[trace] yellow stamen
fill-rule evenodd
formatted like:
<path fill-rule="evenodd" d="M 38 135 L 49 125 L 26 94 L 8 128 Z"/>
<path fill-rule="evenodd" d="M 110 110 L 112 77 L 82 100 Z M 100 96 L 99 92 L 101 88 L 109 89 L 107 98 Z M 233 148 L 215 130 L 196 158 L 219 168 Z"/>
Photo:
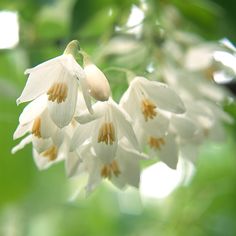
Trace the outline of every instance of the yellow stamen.
<path fill-rule="evenodd" d="M 156 138 L 151 136 L 148 141 L 148 145 L 152 148 L 154 149 L 158 149 L 160 150 L 162 145 L 165 145 L 165 140 L 162 138 Z"/>
<path fill-rule="evenodd" d="M 115 175 L 117 177 L 119 176 L 121 172 L 120 171 L 118 164 L 114 159 L 110 164 L 104 165 L 102 169 L 101 170 L 101 177 L 111 179 L 112 175 Z"/>
<path fill-rule="evenodd" d="M 48 100 L 54 102 L 55 100 L 58 104 L 64 102 L 66 100 L 68 93 L 68 88 L 66 84 L 64 83 L 54 83 L 48 91 L 47 93 L 48 97 Z"/>
<path fill-rule="evenodd" d="M 155 112 L 156 105 L 154 103 L 147 99 L 143 99 L 141 103 L 141 109 L 144 116 L 145 121 L 148 121 L 148 119 L 153 119 L 157 114 L 156 110 Z"/>
<path fill-rule="evenodd" d="M 99 130 L 98 137 L 98 143 L 103 142 L 105 142 L 107 146 L 108 144 L 111 145 L 112 145 L 115 140 L 115 129 L 113 123 L 109 122 L 111 123 L 106 123 L 102 124 Z"/>
<path fill-rule="evenodd" d="M 47 158 L 51 161 L 55 160 L 57 157 L 57 152 L 58 150 L 56 146 L 54 145 L 52 145 L 52 146 L 42 153 L 42 157 L 43 156 Z"/>
<path fill-rule="evenodd" d="M 40 129 L 41 125 L 41 121 L 40 117 L 37 117 L 34 121 L 32 128 L 32 134 L 39 138 L 41 138 L 41 134 Z"/>

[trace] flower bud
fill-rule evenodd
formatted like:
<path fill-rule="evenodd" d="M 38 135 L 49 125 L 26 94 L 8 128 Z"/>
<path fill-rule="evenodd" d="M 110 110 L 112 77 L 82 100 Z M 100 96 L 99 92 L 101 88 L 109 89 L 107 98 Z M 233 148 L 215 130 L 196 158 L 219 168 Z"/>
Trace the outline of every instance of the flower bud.
<path fill-rule="evenodd" d="M 101 101 L 105 101 L 108 100 L 109 97 L 111 92 L 109 83 L 106 77 L 102 71 L 95 65 L 90 62 L 86 59 L 85 61 L 84 59 L 84 70 L 86 77 L 86 79 L 89 90 L 90 95 L 97 100 Z"/>

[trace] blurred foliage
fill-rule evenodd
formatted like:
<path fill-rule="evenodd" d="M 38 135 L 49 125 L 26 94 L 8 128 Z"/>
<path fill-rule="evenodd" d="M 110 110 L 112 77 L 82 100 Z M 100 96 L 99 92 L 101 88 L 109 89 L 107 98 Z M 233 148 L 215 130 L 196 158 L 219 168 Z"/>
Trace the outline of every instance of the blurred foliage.
<path fill-rule="evenodd" d="M 9 152 L 16 142 L 12 140 L 12 135 L 17 125 L 19 115 L 24 105 L 17 107 L 15 101 L 24 85 L 26 78 L 22 72 L 27 68 L 60 54 L 68 41 L 75 38 L 79 39 L 83 48 L 94 56 L 111 81 L 114 97 L 117 101 L 121 94 L 128 86 L 124 81 L 125 73 L 105 71 L 111 64 L 98 56 L 99 48 L 107 44 L 109 37 L 118 34 L 113 31 L 115 25 L 122 26 L 129 16 L 133 4 L 138 4 L 138 0 L 103 0 L 99 1 L 85 0 L 20 0 L 0 0 L 0 9 L 17 11 L 19 15 L 20 29 L 20 43 L 15 49 L 0 50 L 0 150 L 0 236 L 61 236 L 94 235 L 98 236 L 123 235 L 135 236 L 148 235 L 163 235 L 167 236 L 178 235 L 194 235 L 230 236 L 236 235 L 236 187 L 235 133 L 231 132 L 226 143 L 216 146 L 208 143 L 203 149 L 198 164 L 196 174 L 189 185 L 180 187 L 169 197 L 163 200 L 144 201 L 143 206 L 136 206 L 142 210 L 135 212 L 125 212 L 120 205 L 120 197 L 125 197 L 127 193 L 116 192 L 104 186 L 100 188 L 87 199 L 81 197 L 73 202 L 67 201 L 73 192 L 74 184 L 65 178 L 63 163 L 41 173 L 37 170 L 32 159 L 30 146 L 13 156 Z M 163 4 L 172 4 L 177 7 L 187 20 L 183 26 L 185 30 L 194 31 L 208 39 L 218 39 L 226 36 L 236 43 L 236 31 L 234 27 L 236 20 L 235 10 L 236 2 L 223 0 L 208 1 L 154 0 L 146 0 L 151 7 L 151 12 L 145 23 L 156 19 L 156 15 L 161 12 Z M 145 55 L 150 50 L 148 46 L 142 51 L 122 59 L 127 61 L 127 68 L 132 68 L 139 72 L 147 67 L 138 62 L 134 65 L 130 65 L 134 58 L 148 60 Z M 235 104 L 224 108 L 236 118 Z M 120 66 L 119 62 L 109 58 L 116 66 Z M 147 24 L 147 30 L 153 32 L 153 28 Z"/>

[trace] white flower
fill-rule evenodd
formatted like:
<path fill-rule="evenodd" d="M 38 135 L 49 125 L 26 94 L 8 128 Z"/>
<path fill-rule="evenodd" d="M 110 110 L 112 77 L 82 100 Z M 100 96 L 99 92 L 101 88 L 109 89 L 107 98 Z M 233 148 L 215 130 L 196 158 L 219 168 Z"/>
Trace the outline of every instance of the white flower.
<path fill-rule="evenodd" d="M 79 152 L 71 154 L 69 158 L 68 157 L 66 161 L 68 166 L 67 170 L 70 170 L 70 176 L 78 176 L 83 173 L 88 173 L 88 180 L 87 184 L 85 188 L 87 195 L 93 191 L 101 181 L 103 179 L 107 179 L 120 189 L 122 189 L 128 185 L 138 187 L 140 178 L 140 166 L 139 161 L 147 157 L 145 155 L 141 154 L 133 148 L 129 147 L 121 141 L 119 146 L 118 146 L 116 154 L 113 160 L 108 163 L 104 163 L 100 156 L 96 155 L 91 147 L 91 143 L 85 145 L 83 149 Z"/>
<path fill-rule="evenodd" d="M 174 137 L 168 133 L 169 119 L 171 112 L 177 113 L 183 113 L 185 110 L 184 106 L 181 100 L 174 91 L 173 91 L 164 84 L 157 82 L 148 80 L 142 77 L 136 77 L 131 83 L 128 89 L 121 99 L 120 104 L 130 115 L 133 119 L 134 130 L 139 142 L 144 149 L 147 145 L 150 150 L 155 150 L 151 154 L 156 156 L 158 154 L 161 160 L 163 161 L 172 168 L 176 168 L 178 157 L 178 152 Z"/>
<path fill-rule="evenodd" d="M 13 147 L 11 152 L 13 154 L 22 149 L 28 144 L 31 143 L 33 144 L 33 156 L 36 166 L 41 170 L 49 168 L 52 165 L 65 159 L 68 153 L 69 149 L 69 138 L 65 131 L 59 130 L 57 130 L 53 137 L 47 138 L 38 138 L 31 134 L 22 139 L 20 143 Z"/>
<path fill-rule="evenodd" d="M 188 124 L 186 121 L 181 125 L 183 130 L 184 128 L 186 131 L 189 126 L 188 131 L 191 130 L 190 125 L 194 131 L 192 136 L 186 135 L 182 135 L 182 137 L 178 139 L 178 142 L 180 151 L 180 155 L 185 159 L 195 162 L 196 160 L 200 145 L 206 141 L 206 140 L 216 142 L 221 142 L 225 141 L 226 137 L 225 129 L 222 123 L 227 123 L 229 124 L 233 122 L 233 119 L 219 107 L 215 104 L 211 102 L 202 100 L 203 101 L 185 101 L 187 111 L 185 115 L 188 120 L 189 118 Z M 176 121 L 173 122 L 176 123 Z M 180 124 L 177 125 L 180 126 Z"/>
<path fill-rule="evenodd" d="M 189 48 L 185 56 L 185 62 L 184 64 L 188 70 L 194 71 L 207 69 L 207 68 L 211 67 L 212 64 L 214 60 L 213 56 L 214 52 L 215 51 L 220 49 L 220 45 L 219 44 L 214 42 L 209 42 L 211 43 L 201 43 L 192 47 Z"/>
<path fill-rule="evenodd" d="M 177 146 L 175 135 L 167 130 L 166 133 L 161 136 L 156 134 L 151 134 L 141 127 L 136 127 L 135 130 L 139 129 L 140 130 L 136 133 L 139 141 L 142 145 L 144 149 L 147 147 L 146 150 L 149 156 L 149 157 L 154 158 L 159 157 L 159 159 L 171 168 L 176 169 L 178 161 L 178 144 Z M 154 130 L 159 128 L 157 127 L 153 127 Z"/>
<path fill-rule="evenodd" d="M 186 157 L 182 155 L 185 144 L 189 144 L 189 146 L 193 146 L 192 145 L 194 138 L 198 133 L 198 128 L 194 121 L 188 117 L 186 113 L 181 115 L 173 114 L 171 115 L 169 133 L 170 134 L 175 138 L 174 143 L 175 141 L 175 145 L 178 149 L 178 151 L 177 155 L 175 154 L 174 153 L 175 157 L 174 159 L 179 160 L 179 159 L 181 155 L 184 159 Z M 192 153 L 193 156 L 196 153 Z M 192 158 L 187 158 L 188 160 Z"/>
<path fill-rule="evenodd" d="M 161 110 L 175 113 L 180 114 L 185 112 L 184 104 L 176 93 L 165 84 L 154 81 L 151 81 L 143 77 L 137 77 L 132 80 L 128 89 L 124 94 L 121 99 L 120 104 L 129 114 L 132 114 L 133 119 L 138 119 L 143 121 L 147 123 L 159 117 L 159 112 Z"/>
<path fill-rule="evenodd" d="M 69 142 L 69 138 L 61 132 L 61 136 L 59 139 L 57 136 L 57 140 L 47 139 L 40 140 L 42 145 L 45 147 L 47 146 L 48 147 L 43 149 L 45 150 L 38 152 L 34 144 L 33 151 L 33 156 L 36 166 L 40 169 L 38 170 L 43 170 L 49 168 L 50 166 L 55 164 L 61 161 L 65 160 L 68 154 Z"/>
<path fill-rule="evenodd" d="M 62 128 L 70 123 L 74 114 L 76 106 L 78 90 L 78 80 L 79 80 L 85 100 L 88 108 L 91 113 L 91 108 L 90 99 L 87 86 L 84 72 L 80 65 L 76 62 L 72 54 L 77 47 L 77 41 L 72 41 L 67 47 L 64 54 L 43 63 L 31 69 L 28 69 L 24 72 L 29 75 L 26 85 L 21 95 L 17 100 L 17 104 L 24 102 L 30 101 L 45 93 L 48 95 L 48 107 L 50 115 L 52 119 L 58 127 Z"/>
<path fill-rule="evenodd" d="M 14 140 L 15 139 L 19 138 L 24 135 L 28 132 L 32 133 L 35 136 L 39 138 L 48 138 L 53 136 L 54 134 L 58 129 L 57 127 L 51 119 L 47 108 L 47 97 L 45 94 L 40 96 L 26 106 L 21 114 L 19 118 L 19 124 L 13 136 Z"/>
<path fill-rule="evenodd" d="M 183 100 L 188 100 L 186 101 L 192 100 L 194 101 L 205 98 L 213 101 L 220 102 L 224 101 L 226 97 L 231 93 L 225 88 L 216 84 L 213 80 L 207 80 L 204 74 L 197 72 L 188 72 L 190 71 L 175 68 L 173 64 L 166 64 L 162 69 L 162 75 L 166 82 L 170 87 L 175 89 Z"/>
<path fill-rule="evenodd" d="M 71 151 L 72 151 L 79 147 L 87 140 L 91 143 L 95 153 L 98 157 L 102 159 L 104 163 L 110 163 L 114 158 L 116 154 L 117 149 L 119 142 L 123 137 L 127 139 L 131 146 L 136 149 L 140 149 L 135 135 L 133 129 L 131 125 L 129 116 L 110 98 L 107 102 L 98 102 L 93 106 L 94 114 L 92 115 L 85 113 L 78 116 L 77 119 L 82 124 L 78 126 L 71 143 Z"/>

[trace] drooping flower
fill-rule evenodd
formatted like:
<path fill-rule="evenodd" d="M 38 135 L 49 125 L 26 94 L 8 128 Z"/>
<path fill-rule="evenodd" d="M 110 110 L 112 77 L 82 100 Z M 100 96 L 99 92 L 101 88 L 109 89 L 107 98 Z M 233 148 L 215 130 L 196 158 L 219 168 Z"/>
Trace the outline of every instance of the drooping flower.
<path fill-rule="evenodd" d="M 137 77 L 132 80 L 128 89 L 123 95 L 121 99 L 120 104 L 129 114 L 132 114 L 133 118 L 147 123 L 158 118 L 160 118 L 159 113 L 161 111 L 166 111 L 175 113 L 180 114 L 185 112 L 184 104 L 177 94 L 165 84 L 154 81 L 151 81 L 143 77 Z"/>
<path fill-rule="evenodd" d="M 104 163 L 103 159 L 94 152 L 92 145 L 92 143 L 87 143 L 79 152 L 79 148 L 77 146 L 77 151 L 72 154 L 66 159 L 67 165 L 67 169 L 70 173 L 70 176 L 78 176 L 83 173 L 88 173 L 88 180 L 85 189 L 87 195 L 93 191 L 104 178 L 112 182 L 118 188 L 122 189 L 129 185 L 131 186 L 138 187 L 140 178 L 140 160 L 144 159 L 147 157 L 128 145 L 126 140 L 121 140 L 118 147 L 114 158 L 108 163 Z"/>
<path fill-rule="evenodd" d="M 45 94 L 40 96 L 33 101 L 28 104 L 24 109 L 19 118 L 19 124 L 13 136 L 14 140 L 21 137 L 27 133 L 32 133 L 35 137 L 42 138 L 48 138 L 53 136 L 54 134 L 58 129 L 58 128 L 54 123 L 51 118 L 48 111 L 47 104 L 47 97 Z"/>
<path fill-rule="evenodd" d="M 34 134 L 30 134 L 21 140 L 21 142 L 14 147 L 12 149 L 12 154 L 14 154 L 18 151 L 22 149 L 28 144 L 32 143 L 33 147 L 33 156 L 36 166 L 41 170 L 49 168 L 52 165 L 65 159 L 68 154 L 69 148 L 69 143 L 70 139 L 68 135 L 67 134 L 67 130 L 60 130 L 58 129 L 54 134 L 52 137 L 44 138 L 35 136 Z"/>
<path fill-rule="evenodd" d="M 88 92 L 88 88 L 86 82 L 86 77 L 84 71 L 74 58 L 75 51 L 78 49 L 78 42 L 75 40 L 69 43 L 63 55 L 57 57 L 47 61 L 31 69 L 28 69 L 24 72 L 29 75 L 26 85 L 21 95 L 17 100 L 17 104 L 24 102 L 30 101 L 34 99 L 43 94 L 48 94 L 48 109 L 51 117 L 57 126 L 61 128 L 69 124 L 74 114 L 76 106 L 79 82 L 80 82 L 81 87 L 87 107 L 92 113 L 91 109 L 90 98 Z"/>
<path fill-rule="evenodd" d="M 230 95 L 229 91 L 225 88 L 217 84 L 212 80 L 207 80 L 205 74 L 200 72 L 194 72 L 177 68 L 170 63 L 165 65 L 162 69 L 162 75 L 165 81 L 170 87 L 175 89 L 183 100 L 191 100 L 195 101 L 200 99 L 207 99 L 216 102 L 220 102 L 224 101 L 226 97 Z"/>
<path fill-rule="evenodd" d="M 127 113 L 124 111 L 110 98 L 107 102 L 98 102 L 93 106 L 94 114 L 88 114 L 86 111 L 83 115 L 82 112 L 76 119 L 82 124 L 78 126 L 72 139 L 71 146 L 71 151 L 72 151 L 79 147 L 87 140 L 91 143 L 95 153 L 105 163 L 110 163 L 115 157 L 117 149 L 119 145 L 120 138 L 126 138 L 132 147 L 139 150 L 139 146 L 134 132 L 131 123 L 131 121 Z"/>
<path fill-rule="evenodd" d="M 228 114 L 223 111 L 215 104 L 209 101 L 204 100 L 198 101 L 189 101 L 185 100 L 186 110 L 185 119 L 181 121 L 176 117 L 172 117 L 171 123 L 174 124 L 177 129 L 177 133 L 179 134 L 178 140 L 178 144 L 181 156 L 185 159 L 189 160 L 195 164 L 200 146 L 206 141 L 221 142 L 225 141 L 226 137 L 224 125 L 222 124 L 226 123 L 230 124 L 233 122 L 232 118 Z M 181 128 L 182 132 L 179 132 Z"/>
<path fill-rule="evenodd" d="M 159 153 L 160 159 L 172 168 L 176 168 L 178 157 L 178 152 L 174 137 L 170 134 L 168 134 L 169 121 L 171 113 L 182 114 L 185 110 L 183 103 L 176 93 L 165 85 L 158 82 L 148 80 L 143 77 L 137 77 L 131 82 L 130 86 L 121 99 L 120 104 L 133 118 L 133 124 L 135 133 L 143 149 L 148 146 L 150 150 L 155 151 L 150 154 Z"/>

